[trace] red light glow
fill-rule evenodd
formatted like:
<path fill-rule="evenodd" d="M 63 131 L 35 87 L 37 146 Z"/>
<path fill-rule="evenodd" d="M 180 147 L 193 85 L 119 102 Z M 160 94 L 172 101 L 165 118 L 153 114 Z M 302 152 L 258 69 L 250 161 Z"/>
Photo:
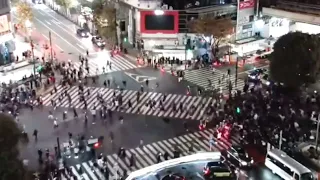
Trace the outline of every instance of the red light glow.
<path fill-rule="evenodd" d="M 100 146 L 100 144 L 99 143 L 95 143 L 94 146 L 94 148 L 99 148 Z"/>

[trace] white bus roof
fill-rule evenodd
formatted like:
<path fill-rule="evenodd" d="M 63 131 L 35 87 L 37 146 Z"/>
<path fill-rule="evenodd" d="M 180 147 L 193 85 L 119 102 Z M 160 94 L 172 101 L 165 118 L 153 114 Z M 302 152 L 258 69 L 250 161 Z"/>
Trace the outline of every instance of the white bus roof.
<path fill-rule="evenodd" d="M 300 173 L 300 174 L 309 173 L 311 172 L 311 170 L 307 168 L 303 165 L 298 162 L 289 156 L 284 152 L 278 149 L 272 149 L 268 151 L 268 155 L 272 156 L 272 157 L 281 162 L 286 164 L 286 165 L 292 169 L 293 169 Z"/>

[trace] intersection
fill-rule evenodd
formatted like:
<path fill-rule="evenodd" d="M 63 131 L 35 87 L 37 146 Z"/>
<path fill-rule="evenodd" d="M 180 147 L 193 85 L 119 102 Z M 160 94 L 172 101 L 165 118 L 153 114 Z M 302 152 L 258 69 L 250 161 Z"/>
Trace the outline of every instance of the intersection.
<path fill-rule="evenodd" d="M 85 51 L 89 50 L 88 63 L 90 70 L 87 76 L 93 76 L 98 78 L 96 83 L 89 82 L 84 88 L 84 92 L 89 92 L 86 97 L 88 105 L 86 110 L 83 103 L 79 101 L 78 86 L 72 86 L 65 88 L 57 83 L 57 92 L 53 93 L 42 94 L 43 102 L 43 107 L 37 107 L 33 111 L 23 110 L 20 115 L 21 123 L 25 126 L 25 130 L 31 135 L 36 128 L 39 132 L 39 138 L 36 143 L 30 135 L 30 143 L 23 146 L 22 156 L 27 158 L 30 162 L 30 166 L 38 167 L 36 152 L 39 148 L 43 149 L 47 148 L 52 149 L 56 144 L 56 138 L 59 137 L 61 142 L 68 142 L 68 131 L 76 135 L 81 134 L 87 137 L 91 136 L 95 137 L 104 136 L 103 145 L 100 150 L 106 155 L 108 168 L 112 179 L 118 177 L 116 170 L 122 175 L 124 171 L 131 172 L 155 164 L 157 154 L 168 152 L 171 158 L 174 149 L 178 148 L 183 156 L 200 151 L 224 151 L 232 144 L 241 144 L 240 137 L 236 134 L 229 139 L 215 140 L 215 144 L 210 147 L 209 141 L 215 129 L 207 128 L 203 130 L 198 130 L 199 120 L 203 120 L 204 116 L 203 110 L 211 105 L 213 98 L 187 95 L 186 91 L 188 86 L 207 88 L 209 78 L 215 86 L 221 86 L 225 92 L 227 86 L 226 81 L 217 82 L 228 71 L 225 67 L 218 68 L 214 75 L 209 69 L 202 69 L 186 71 L 184 80 L 180 82 L 169 73 L 159 71 L 151 67 L 143 67 L 135 63 L 134 58 L 118 55 L 110 58 L 108 50 L 102 51 L 92 46 L 90 40 L 77 37 L 75 31 L 77 27 L 71 22 L 67 20 L 44 5 L 34 5 L 34 11 L 35 19 L 34 24 L 35 32 L 42 36 L 42 44 L 49 40 L 46 34 L 51 31 L 55 51 L 60 62 L 67 62 L 71 60 L 73 65 L 78 69 L 81 65 L 79 54 L 84 55 Z M 120 110 L 114 106 L 110 106 L 110 110 L 114 112 L 113 118 L 107 121 L 99 120 L 91 124 L 93 116 L 89 115 L 89 126 L 84 126 L 84 113 L 96 108 L 100 110 L 101 106 L 97 100 L 98 93 L 102 93 L 102 98 L 107 102 L 112 100 L 113 94 L 122 94 L 125 106 Z M 79 180 L 82 176 L 85 180 L 97 180 L 104 179 L 99 170 L 93 167 L 94 162 L 90 160 L 82 162 L 68 164 Z M 260 179 L 278 179 L 263 167 L 258 167 L 244 173 L 242 179 L 256 176 Z M 136 166 L 129 166 L 128 159 L 120 159 L 116 152 L 119 147 L 124 147 L 127 151 L 129 156 L 136 154 Z M 48 117 L 50 110 L 58 119 L 59 127 L 53 128 L 53 122 Z M 153 100 L 157 102 L 154 109 L 144 107 L 149 100 Z M 136 94 L 143 85 L 145 90 L 141 94 L 140 102 L 136 102 Z M 65 97 L 59 100 L 59 95 L 66 91 L 71 97 L 71 102 Z M 165 110 L 159 110 L 159 100 L 166 96 L 164 103 Z M 174 111 L 172 104 L 183 104 L 183 110 Z M 108 87 L 103 86 L 103 82 L 108 79 L 114 82 Z M 72 118 L 72 107 L 78 111 L 78 118 Z M 238 79 L 237 89 L 242 89 L 244 80 Z M 62 120 L 62 113 L 68 111 L 68 119 Z M 259 176 L 261 171 L 266 172 L 270 178 Z M 85 170 L 82 175 L 77 171 L 79 166 Z M 110 133 L 114 134 L 114 142 L 110 143 Z M 56 109 L 52 108 L 51 100 L 55 101 Z M 184 121 L 188 123 L 188 130 L 183 126 Z M 188 112 L 191 107 L 195 107 L 193 113 Z M 150 80 L 149 87 L 146 86 L 146 79 Z M 132 101 L 132 107 L 127 106 L 128 101 Z M 123 123 L 117 120 L 121 117 L 125 119 Z M 122 80 L 127 82 L 126 88 L 122 84 Z M 108 68 L 107 61 L 111 62 L 111 68 Z M 235 82 L 233 74 L 230 81 Z M 119 85 L 124 91 L 118 90 Z M 155 87 L 158 82 L 159 87 Z M 105 66 L 105 72 L 102 71 Z"/>

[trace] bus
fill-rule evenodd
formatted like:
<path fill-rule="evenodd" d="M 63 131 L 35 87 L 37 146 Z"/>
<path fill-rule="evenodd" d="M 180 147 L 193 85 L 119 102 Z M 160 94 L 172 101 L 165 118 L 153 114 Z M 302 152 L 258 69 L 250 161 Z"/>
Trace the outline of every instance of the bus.
<path fill-rule="evenodd" d="M 271 170 L 274 174 L 276 174 L 285 180 L 315 180 L 315 179 L 312 172 L 307 168 L 289 156 L 284 152 L 278 149 L 272 149 L 267 152 L 267 153 L 265 161 L 265 166 Z"/>

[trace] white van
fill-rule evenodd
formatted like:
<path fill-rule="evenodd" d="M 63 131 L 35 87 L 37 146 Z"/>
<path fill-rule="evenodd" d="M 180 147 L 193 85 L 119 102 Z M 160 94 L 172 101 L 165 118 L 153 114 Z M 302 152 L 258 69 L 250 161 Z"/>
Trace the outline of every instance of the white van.
<path fill-rule="evenodd" d="M 275 174 L 286 180 L 315 180 L 313 174 L 310 169 L 307 168 L 289 156 L 284 152 L 278 149 L 272 149 L 267 153 L 265 161 L 265 166 L 267 167 Z"/>

